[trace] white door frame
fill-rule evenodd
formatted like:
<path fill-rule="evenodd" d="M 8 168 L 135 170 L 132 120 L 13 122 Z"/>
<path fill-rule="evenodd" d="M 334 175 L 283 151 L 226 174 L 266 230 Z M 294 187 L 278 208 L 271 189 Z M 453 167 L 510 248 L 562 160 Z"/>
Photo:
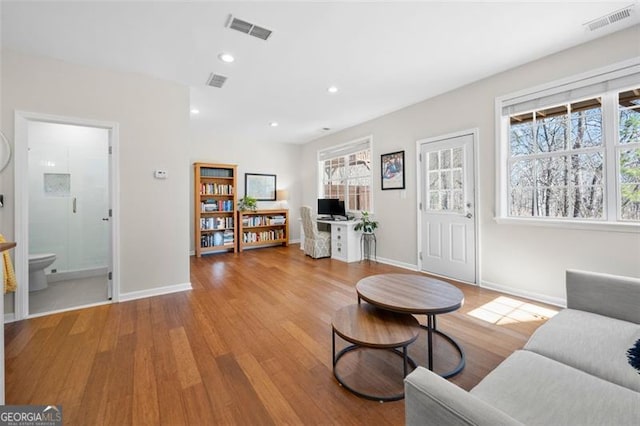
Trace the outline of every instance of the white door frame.
<path fill-rule="evenodd" d="M 473 180 L 475 213 L 473 218 L 474 222 L 475 235 L 474 237 L 475 245 L 474 249 L 475 253 L 475 272 L 476 282 L 469 284 L 479 285 L 481 282 L 480 253 L 480 238 L 481 234 L 479 224 L 480 201 L 479 192 L 479 128 L 475 128 L 433 137 L 422 139 L 416 141 L 416 169 L 417 231 L 417 257 L 418 271 L 422 271 L 422 264 L 421 253 L 423 252 L 422 241 L 422 205 L 427 201 L 422 199 L 421 166 L 421 146 L 425 144 L 443 141 L 449 139 L 470 135 L 473 137 L 473 144 L 474 156 L 473 160 L 474 168 L 474 173 Z"/>
<path fill-rule="evenodd" d="M 119 128 L 118 123 L 65 116 L 61 116 L 22 111 L 15 111 L 14 144 L 15 158 L 14 162 L 15 206 L 15 213 L 14 222 L 17 245 L 15 255 L 17 283 L 20 283 L 15 294 L 14 306 L 15 320 L 20 320 L 33 316 L 28 314 L 28 261 L 29 247 L 28 206 L 29 202 L 28 155 L 28 124 L 32 121 L 100 128 L 108 130 L 109 144 L 112 153 L 109 157 L 109 200 L 112 211 L 111 224 L 110 246 L 112 281 L 112 302 L 118 302 L 120 295 L 120 286 L 119 273 L 120 269 L 119 214 L 118 196 L 119 192 L 119 175 L 118 154 Z"/>

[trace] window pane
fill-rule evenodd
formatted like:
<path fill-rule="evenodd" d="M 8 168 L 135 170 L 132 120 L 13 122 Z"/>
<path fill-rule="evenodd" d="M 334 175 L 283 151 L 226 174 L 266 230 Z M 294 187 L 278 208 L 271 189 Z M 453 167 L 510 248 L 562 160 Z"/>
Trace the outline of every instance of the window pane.
<path fill-rule="evenodd" d="M 440 202 L 439 191 L 429 191 L 429 204 L 428 209 L 433 210 L 440 210 L 441 207 Z"/>
<path fill-rule="evenodd" d="M 559 156 L 557 157 L 552 157 L 536 160 L 536 185 L 540 187 L 565 186 L 569 183 L 569 177 L 567 171 L 567 156 Z"/>
<path fill-rule="evenodd" d="M 534 153 L 535 151 L 533 140 L 534 140 L 533 131 L 533 113 L 516 116 L 512 116 L 510 122 L 510 146 L 511 156 L 525 155 Z"/>
<path fill-rule="evenodd" d="M 463 191 L 459 190 L 454 190 L 453 193 L 453 201 L 452 210 L 460 212 L 462 212 L 464 203 L 463 200 Z"/>
<path fill-rule="evenodd" d="M 463 148 L 454 148 L 453 150 L 452 167 L 458 168 L 462 168 L 463 166 Z"/>
<path fill-rule="evenodd" d="M 451 170 L 441 171 L 441 188 L 444 189 L 450 189 L 451 187 Z"/>
<path fill-rule="evenodd" d="M 620 93 L 618 98 L 619 108 L 619 140 L 621 144 L 640 142 L 640 88 Z"/>
<path fill-rule="evenodd" d="M 577 149 L 587 147 L 602 146 L 602 111 L 599 98 L 572 104 L 571 107 L 572 112 L 571 117 L 571 144 L 573 149 Z"/>
<path fill-rule="evenodd" d="M 453 173 L 452 178 L 453 176 L 453 188 L 456 189 L 462 189 L 463 187 L 463 177 L 462 170 L 453 170 L 452 173 Z"/>
<path fill-rule="evenodd" d="M 620 185 L 620 192 L 621 220 L 640 221 L 640 149 L 620 150 L 620 175 L 619 179 Z"/>
<path fill-rule="evenodd" d="M 600 151 L 594 153 L 580 154 L 571 156 L 571 167 L 573 178 L 573 184 L 577 186 L 598 185 L 602 185 L 603 181 L 603 155 Z"/>
<path fill-rule="evenodd" d="M 509 215 L 514 216 L 530 217 L 534 215 L 533 204 L 533 190 L 531 187 L 527 188 L 521 187 L 523 188 L 512 189 L 510 195 L 510 208 Z"/>
<path fill-rule="evenodd" d="M 590 219 L 599 219 L 603 218 L 604 198 L 604 191 L 602 186 L 585 186 L 571 188 L 569 193 L 570 207 L 570 215 L 575 218 Z"/>
<path fill-rule="evenodd" d="M 446 149 L 448 150 L 442 150 L 441 153 L 441 168 L 443 169 L 450 168 L 451 166 L 451 150 Z"/>
<path fill-rule="evenodd" d="M 450 210 L 451 206 L 451 202 L 450 195 L 451 195 L 450 191 L 440 191 L 441 210 Z"/>
<path fill-rule="evenodd" d="M 429 154 L 429 169 L 431 170 L 435 170 L 440 168 L 439 165 L 439 157 L 438 152 L 432 152 L 430 153 Z"/>
<path fill-rule="evenodd" d="M 432 190 L 436 190 L 440 188 L 440 173 L 436 171 L 434 172 L 430 172 L 428 173 L 429 183 L 429 189 Z"/>
<path fill-rule="evenodd" d="M 319 176 L 322 180 L 322 193 L 320 196 L 326 198 L 336 198 L 345 202 L 345 209 L 350 211 L 357 210 L 371 210 L 371 157 L 370 148 L 359 152 L 333 158 L 318 163 L 322 169 Z"/>
<path fill-rule="evenodd" d="M 534 160 L 524 160 L 513 163 L 510 171 L 511 185 L 513 187 L 532 187 L 534 184 Z"/>
<path fill-rule="evenodd" d="M 538 187 L 537 194 L 537 205 L 538 215 L 544 217 L 567 217 L 567 212 L 569 209 L 567 193 L 567 187 Z"/>
<path fill-rule="evenodd" d="M 568 112 L 566 106 L 560 106 L 536 112 L 536 141 L 539 152 L 553 152 L 567 149 L 567 122 Z"/>

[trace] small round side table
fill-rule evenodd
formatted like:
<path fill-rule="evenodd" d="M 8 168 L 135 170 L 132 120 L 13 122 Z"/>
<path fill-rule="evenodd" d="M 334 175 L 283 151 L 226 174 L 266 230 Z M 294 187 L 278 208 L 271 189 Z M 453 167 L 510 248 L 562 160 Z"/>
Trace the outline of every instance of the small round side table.
<path fill-rule="evenodd" d="M 359 391 L 348 385 L 338 373 L 336 367 L 340 359 L 349 352 L 361 348 L 389 350 L 402 358 L 403 366 L 403 379 L 407 374 L 408 366 L 415 368 L 417 363 L 407 355 L 407 347 L 418 338 L 420 327 L 418 322 L 412 315 L 393 312 L 381 309 L 369 304 L 352 304 L 344 307 L 336 311 L 332 319 L 332 344 L 333 372 L 335 377 L 342 386 L 358 396 L 373 400 L 384 401 L 394 401 L 404 398 L 404 393 L 392 395 L 374 395 Z M 336 354 L 336 334 L 348 342 L 353 343 Z"/>

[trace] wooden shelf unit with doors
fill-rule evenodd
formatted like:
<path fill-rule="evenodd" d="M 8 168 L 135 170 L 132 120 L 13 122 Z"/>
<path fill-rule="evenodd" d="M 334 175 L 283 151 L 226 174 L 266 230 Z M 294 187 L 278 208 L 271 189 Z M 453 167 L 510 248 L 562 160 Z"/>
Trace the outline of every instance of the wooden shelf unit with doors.
<path fill-rule="evenodd" d="M 279 245 L 288 246 L 289 240 L 289 217 L 287 209 L 270 209 L 272 210 L 238 211 L 238 247 L 241 252 L 248 247 L 269 246 Z"/>
<path fill-rule="evenodd" d="M 237 165 L 202 163 L 196 162 L 194 166 L 194 208 L 195 252 L 197 257 L 210 253 L 225 251 L 237 252 L 237 229 L 235 215 L 237 204 Z"/>

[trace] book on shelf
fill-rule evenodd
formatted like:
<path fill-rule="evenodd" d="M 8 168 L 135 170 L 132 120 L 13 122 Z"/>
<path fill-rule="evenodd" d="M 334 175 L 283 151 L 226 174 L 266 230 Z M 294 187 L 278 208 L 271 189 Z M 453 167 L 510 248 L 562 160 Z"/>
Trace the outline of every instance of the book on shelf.
<path fill-rule="evenodd" d="M 200 170 L 200 177 L 212 177 L 233 178 L 233 170 L 226 168 L 209 168 L 202 167 Z"/>
<path fill-rule="evenodd" d="M 223 211 L 224 212 L 232 212 L 234 209 L 233 200 L 206 200 L 201 203 L 201 212 L 206 213 Z"/>
<path fill-rule="evenodd" d="M 210 183 L 201 183 L 200 188 L 200 195 L 233 195 L 233 185 L 226 184 Z"/>
<path fill-rule="evenodd" d="M 243 232 L 243 243 L 253 243 L 273 241 L 277 240 L 281 240 L 285 238 L 285 231 L 281 229 L 272 230 L 259 232 Z"/>
<path fill-rule="evenodd" d="M 219 229 L 234 228 L 234 222 L 233 217 L 211 217 L 207 218 L 200 218 L 200 230 L 212 230 Z"/>
<path fill-rule="evenodd" d="M 274 216 L 246 216 L 242 216 L 242 225 L 245 227 L 253 227 L 273 225 L 284 225 L 286 222 L 286 217 L 278 215 Z"/>
<path fill-rule="evenodd" d="M 272 225 L 284 225 L 286 222 L 285 216 L 281 215 L 276 215 L 278 216 L 271 216 L 269 219 L 269 224 Z"/>

